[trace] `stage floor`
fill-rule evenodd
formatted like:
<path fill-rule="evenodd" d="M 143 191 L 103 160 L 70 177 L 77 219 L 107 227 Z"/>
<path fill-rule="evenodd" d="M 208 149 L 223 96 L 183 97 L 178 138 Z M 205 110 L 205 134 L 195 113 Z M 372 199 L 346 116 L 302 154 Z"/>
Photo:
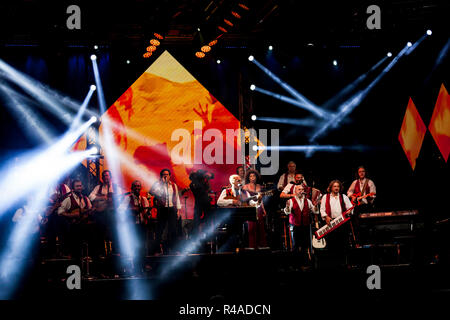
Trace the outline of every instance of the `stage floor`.
<path fill-rule="evenodd" d="M 325 295 L 347 295 L 358 300 L 382 301 L 401 298 L 439 297 L 448 297 L 450 293 L 449 265 L 445 263 L 429 264 L 399 263 L 379 264 L 381 289 L 370 290 L 367 286 L 367 279 L 372 275 L 367 273 L 367 267 L 373 263 L 373 258 L 361 251 L 349 253 L 348 265 L 343 261 L 325 252 L 319 252 L 309 268 L 304 267 L 300 257 L 289 252 L 265 250 L 246 250 L 240 252 L 228 253 L 150 256 L 144 260 L 142 271 L 138 276 L 130 276 L 131 262 L 116 256 L 100 261 L 93 261 L 89 266 L 90 277 L 83 276 L 80 290 L 68 290 L 66 283 L 67 277 L 66 268 L 76 262 L 68 259 L 47 259 L 35 263 L 15 295 L 16 299 L 44 298 L 61 299 L 71 298 L 84 299 L 144 299 L 170 301 L 210 301 L 217 300 L 271 301 L 304 299 L 313 302 Z M 86 274 L 85 264 L 82 273 Z"/>

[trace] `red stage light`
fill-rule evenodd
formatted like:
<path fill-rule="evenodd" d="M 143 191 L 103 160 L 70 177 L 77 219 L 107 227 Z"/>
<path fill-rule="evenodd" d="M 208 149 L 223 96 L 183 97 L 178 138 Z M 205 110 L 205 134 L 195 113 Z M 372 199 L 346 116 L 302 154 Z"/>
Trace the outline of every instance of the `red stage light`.
<path fill-rule="evenodd" d="M 148 52 L 152 52 L 156 50 L 156 47 L 152 45 L 153 46 L 150 46 L 146 48 Z"/>
<path fill-rule="evenodd" d="M 157 33 L 154 33 L 154 35 L 156 38 L 161 40 L 165 38 L 161 35 Z"/>
<path fill-rule="evenodd" d="M 242 9 L 247 10 L 249 10 L 249 8 L 245 5 L 241 3 L 239 3 L 239 5 Z"/>
<path fill-rule="evenodd" d="M 235 18 L 240 19 L 241 19 L 241 17 L 237 12 L 233 11 L 231 11 L 232 14 Z"/>
<path fill-rule="evenodd" d="M 150 44 L 152 44 L 154 46 L 159 46 L 160 44 L 161 43 L 157 40 L 155 39 L 151 39 L 153 40 L 150 40 Z"/>
<path fill-rule="evenodd" d="M 206 45 L 204 46 L 202 46 L 201 49 L 202 52 L 206 53 L 211 51 L 211 47 Z"/>
<path fill-rule="evenodd" d="M 218 26 L 218 29 L 225 33 L 227 33 L 227 30 L 220 26 Z"/>
<path fill-rule="evenodd" d="M 233 27 L 233 25 L 229 20 L 225 19 L 224 18 L 224 22 L 228 25 L 232 27 Z"/>
<path fill-rule="evenodd" d="M 195 54 L 197 58 L 204 58 L 205 56 L 206 55 L 202 52 L 196 52 Z"/>
<path fill-rule="evenodd" d="M 152 54 L 151 52 L 147 52 L 143 54 L 144 59 L 145 58 L 149 58 Z"/>
<path fill-rule="evenodd" d="M 216 45 L 218 41 L 216 40 L 212 40 L 214 41 L 211 41 L 208 45 L 211 47 L 215 45 L 215 43 Z"/>

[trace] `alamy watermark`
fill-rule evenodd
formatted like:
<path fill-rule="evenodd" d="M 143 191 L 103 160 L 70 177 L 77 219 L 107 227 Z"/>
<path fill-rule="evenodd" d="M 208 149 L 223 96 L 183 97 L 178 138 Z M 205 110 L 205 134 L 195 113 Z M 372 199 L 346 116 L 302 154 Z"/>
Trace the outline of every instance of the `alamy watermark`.
<path fill-rule="evenodd" d="M 259 129 L 258 131 L 254 129 L 248 129 L 247 133 L 242 129 L 226 129 L 224 138 L 223 132 L 218 129 L 212 128 L 203 130 L 203 121 L 194 121 L 194 130 L 193 139 L 190 131 L 184 128 L 180 128 L 173 131 L 171 137 L 171 141 L 178 143 L 172 148 L 171 155 L 172 160 L 176 164 L 183 164 L 187 165 L 198 164 L 245 164 L 245 149 L 242 144 L 241 152 L 237 152 L 235 141 L 248 141 L 248 154 L 249 164 L 261 164 L 260 171 L 262 175 L 273 175 L 277 173 L 279 168 L 279 150 L 275 147 L 279 146 L 279 129 Z M 264 147 L 270 145 L 271 147 L 270 154 Z"/>

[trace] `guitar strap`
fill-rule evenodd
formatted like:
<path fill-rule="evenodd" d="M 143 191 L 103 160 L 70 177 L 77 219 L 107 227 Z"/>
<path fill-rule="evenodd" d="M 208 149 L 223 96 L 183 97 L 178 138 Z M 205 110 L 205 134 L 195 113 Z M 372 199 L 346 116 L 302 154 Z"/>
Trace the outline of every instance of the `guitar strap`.
<path fill-rule="evenodd" d="M 368 183 L 368 179 L 365 179 L 365 181 L 363 187 L 361 191 L 361 194 L 362 196 L 366 194 L 366 188 Z"/>

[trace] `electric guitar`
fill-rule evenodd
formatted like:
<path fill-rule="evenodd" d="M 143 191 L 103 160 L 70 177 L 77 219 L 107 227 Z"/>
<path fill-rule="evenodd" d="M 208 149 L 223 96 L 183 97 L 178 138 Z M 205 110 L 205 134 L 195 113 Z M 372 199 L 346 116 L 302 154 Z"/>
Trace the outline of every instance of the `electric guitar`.
<path fill-rule="evenodd" d="M 312 246 L 316 249 L 324 249 L 326 246 L 326 241 L 324 238 L 318 239 L 317 239 L 315 234 L 313 234 L 312 239 Z M 319 230 L 319 226 L 317 221 L 315 221 L 315 226 L 316 230 Z"/>
<path fill-rule="evenodd" d="M 274 191 L 275 190 L 268 190 L 270 191 L 260 192 L 255 194 L 255 193 L 256 192 L 246 191 L 249 192 L 251 194 L 253 193 L 254 195 L 251 196 L 244 199 L 242 197 L 242 193 L 238 196 L 237 197 L 232 195 L 228 196 L 227 196 L 223 199 L 228 200 L 237 200 L 241 202 L 241 206 L 245 207 L 246 206 L 250 206 L 249 202 L 252 200 L 257 200 L 259 196 L 273 195 Z"/>

